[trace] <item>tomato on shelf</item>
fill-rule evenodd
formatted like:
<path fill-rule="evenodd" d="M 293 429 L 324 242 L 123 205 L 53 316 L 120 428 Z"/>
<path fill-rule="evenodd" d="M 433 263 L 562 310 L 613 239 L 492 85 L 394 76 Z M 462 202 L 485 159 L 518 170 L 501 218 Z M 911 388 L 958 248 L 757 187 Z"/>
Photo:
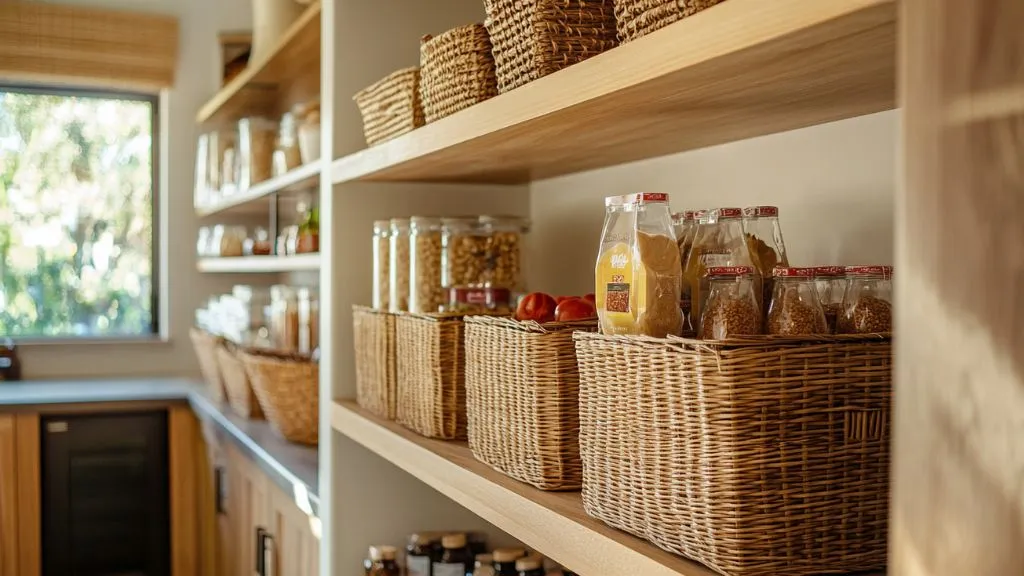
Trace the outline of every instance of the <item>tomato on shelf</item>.
<path fill-rule="evenodd" d="M 593 302 L 581 297 L 571 297 L 564 300 L 558 304 L 555 310 L 555 320 L 559 322 L 563 322 L 588 319 L 597 317 L 596 307 Z"/>
<path fill-rule="evenodd" d="M 551 296 L 545 293 L 539 292 L 533 292 L 523 297 L 520 301 L 516 311 L 516 319 L 521 321 L 526 320 L 533 320 L 539 323 L 544 323 L 554 321 L 557 304 L 556 300 Z"/>

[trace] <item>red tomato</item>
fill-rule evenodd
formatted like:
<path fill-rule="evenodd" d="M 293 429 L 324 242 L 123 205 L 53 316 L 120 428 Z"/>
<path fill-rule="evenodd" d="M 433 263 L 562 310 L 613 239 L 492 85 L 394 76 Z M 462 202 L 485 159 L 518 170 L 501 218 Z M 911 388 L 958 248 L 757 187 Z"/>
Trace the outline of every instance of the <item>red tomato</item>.
<path fill-rule="evenodd" d="M 575 297 L 566 300 L 557 305 L 555 312 L 555 320 L 561 322 L 594 318 L 597 316 L 595 307 L 593 303 L 583 298 Z"/>
<path fill-rule="evenodd" d="M 555 299 L 546 293 L 538 292 L 534 292 L 523 297 L 520 302 L 516 312 L 516 318 L 519 320 L 533 320 L 539 323 L 552 322 L 555 318 L 555 310 L 557 306 Z"/>

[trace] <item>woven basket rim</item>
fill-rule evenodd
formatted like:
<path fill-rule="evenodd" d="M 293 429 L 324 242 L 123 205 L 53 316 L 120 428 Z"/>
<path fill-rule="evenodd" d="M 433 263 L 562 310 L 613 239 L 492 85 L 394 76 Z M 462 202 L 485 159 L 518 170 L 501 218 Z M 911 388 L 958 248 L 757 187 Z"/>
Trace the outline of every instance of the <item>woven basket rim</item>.
<path fill-rule="evenodd" d="M 359 91 L 352 97 L 353 101 L 358 102 L 362 101 L 365 97 L 379 89 L 390 82 L 407 75 L 412 75 L 418 73 L 420 69 L 419 65 L 410 67 L 402 68 L 391 73 L 368 86 Z"/>
<path fill-rule="evenodd" d="M 400 318 L 412 318 L 440 322 L 456 320 L 464 320 L 473 317 L 483 316 L 496 317 L 504 317 L 500 315 L 457 312 L 417 313 L 403 311 L 391 313 Z"/>
<path fill-rule="evenodd" d="M 473 315 L 465 318 L 466 324 L 479 324 L 502 327 L 528 333 L 547 334 L 551 333 L 590 328 L 596 328 L 598 324 L 598 318 L 560 322 L 550 322 L 541 324 L 533 320 L 520 321 L 508 316 Z"/>
<path fill-rule="evenodd" d="M 379 315 L 396 315 L 393 313 L 388 310 L 383 309 L 379 309 L 364 305 L 352 304 L 352 312 L 369 313 Z"/>
<path fill-rule="evenodd" d="M 755 335 L 723 340 L 703 340 L 670 335 L 665 338 L 657 338 L 640 335 L 608 335 L 600 333 L 577 331 L 574 335 L 574 340 L 579 341 L 588 339 L 659 345 L 677 346 L 715 350 L 726 348 L 734 348 L 776 346 L 801 346 L 811 344 L 870 342 L 884 343 L 892 341 L 892 333 L 852 334 L 785 336 L 773 335 Z"/>
<path fill-rule="evenodd" d="M 482 23 L 474 23 L 454 27 L 436 35 L 426 34 L 421 37 L 421 47 L 426 46 L 432 43 L 440 43 L 448 40 L 453 36 L 461 34 L 487 34 L 486 26 Z"/>
<path fill-rule="evenodd" d="M 289 354 L 264 351 L 257 351 L 244 349 L 240 349 L 236 352 L 241 356 L 244 361 L 274 365 L 300 364 L 313 365 L 319 364 L 306 356 L 298 354 Z"/>

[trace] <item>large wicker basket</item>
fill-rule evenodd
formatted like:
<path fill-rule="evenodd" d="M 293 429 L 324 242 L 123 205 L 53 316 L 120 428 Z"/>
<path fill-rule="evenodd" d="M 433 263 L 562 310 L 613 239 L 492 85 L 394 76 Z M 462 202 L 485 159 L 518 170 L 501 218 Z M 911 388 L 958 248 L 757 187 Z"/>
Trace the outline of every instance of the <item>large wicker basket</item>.
<path fill-rule="evenodd" d="M 811 338 L 752 337 L 748 340 L 712 342 L 671 338 L 667 340 L 579 333 L 575 335 L 580 368 L 581 452 L 584 465 L 583 502 L 588 514 L 676 553 L 683 554 L 729 576 L 799 575 L 873 570 L 886 566 L 891 389 L 891 342 L 883 336 L 842 336 Z"/>
<path fill-rule="evenodd" d="M 406 427 L 425 436 L 449 440 L 466 438 L 467 429 L 465 395 L 465 357 L 463 337 L 463 316 L 456 314 L 399 314 L 395 322 L 396 341 L 397 401 L 397 421 Z"/>
<path fill-rule="evenodd" d="M 218 403 L 225 401 L 225 392 L 217 357 L 217 350 L 223 347 L 223 339 L 193 326 L 190 330 L 190 336 L 199 364 L 201 373 L 206 384 L 211 398 Z"/>
<path fill-rule="evenodd" d="M 395 358 L 395 315 L 386 312 L 359 306 L 353 306 L 353 321 L 357 398 L 359 406 L 378 416 L 391 420 L 396 419 L 397 392 Z"/>
<path fill-rule="evenodd" d="M 719 3 L 725 0 L 614 0 L 614 11 L 617 24 L 619 42 L 625 43 L 644 36 L 671 24 L 683 18 L 694 14 Z"/>
<path fill-rule="evenodd" d="M 465 319 L 466 377 L 469 444 L 475 457 L 507 475 L 543 490 L 577 490 L 582 486 L 583 473 L 579 450 L 579 376 L 572 330 L 596 330 L 596 321 L 539 324 L 498 317 L 476 316 Z"/>
<path fill-rule="evenodd" d="M 226 342 L 224 346 L 219 347 L 216 352 L 221 376 L 226 392 L 229 405 L 236 414 L 244 418 L 253 419 L 264 419 L 263 411 L 253 391 L 243 363 L 240 357 L 241 351 L 235 346 L 230 343 Z"/>
<path fill-rule="evenodd" d="M 416 66 L 396 71 L 357 93 L 353 98 L 362 113 L 366 142 L 371 146 L 389 140 L 423 125 L 424 116 L 420 98 L 420 70 Z"/>
<path fill-rule="evenodd" d="M 307 359 L 259 353 L 239 353 L 256 394 L 265 411 L 267 419 L 275 431 L 289 441 L 312 445 L 318 444 L 319 412 L 319 377 L 318 364 Z"/>
<path fill-rule="evenodd" d="M 486 28 L 480 23 L 455 28 L 435 37 L 424 36 L 421 45 L 421 75 L 420 90 L 426 123 L 433 122 L 497 95 L 497 82 L 491 42 Z"/>
<path fill-rule="evenodd" d="M 503 93 L 613 48 L 616 44 L 616 26 L 612 0 L 485 0 L 487 17 L 485 23 L 493 44 L 499 90 Z"/>

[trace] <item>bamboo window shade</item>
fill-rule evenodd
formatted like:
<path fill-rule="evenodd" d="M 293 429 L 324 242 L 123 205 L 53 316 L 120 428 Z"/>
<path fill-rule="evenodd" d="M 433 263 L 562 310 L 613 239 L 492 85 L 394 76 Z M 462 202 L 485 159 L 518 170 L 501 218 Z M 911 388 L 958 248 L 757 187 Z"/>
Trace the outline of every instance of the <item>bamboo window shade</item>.
<path fill-rule="evenodd" d="M 95 87 L 125 88 L 152 91 L 173 86 L 178 47 L 178 20 L 174 17 L 87 7 L 54 5 L 32 2 L 0 0 L 0 80 L 17 81 L 74 83 Z"/>

